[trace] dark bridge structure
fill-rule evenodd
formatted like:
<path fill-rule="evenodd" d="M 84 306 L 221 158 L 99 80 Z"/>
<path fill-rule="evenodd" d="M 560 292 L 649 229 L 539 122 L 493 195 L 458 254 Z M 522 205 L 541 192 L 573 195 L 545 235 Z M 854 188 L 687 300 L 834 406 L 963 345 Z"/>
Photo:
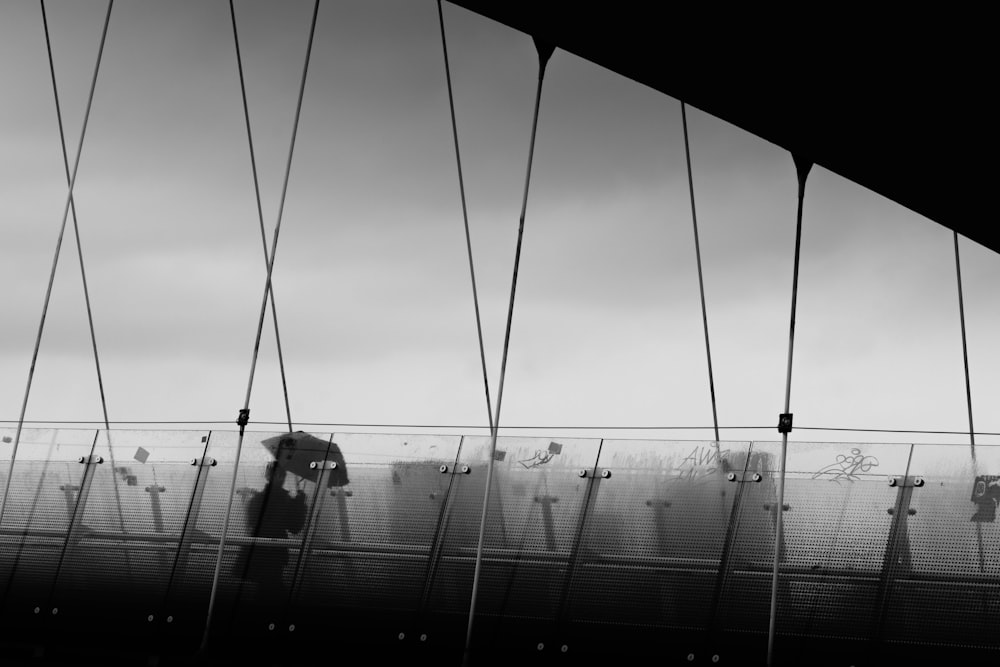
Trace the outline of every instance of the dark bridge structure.
<path fill-rule="evenodd" d="M 488 435 L 301 433 L 253 431 L 247 405 L 233 431 L 26 428 L 23 422 L 1 431 L 0 579 L 3 583 L 0 648 L 13 662 L 72 664 L 322 664 L 359 659 L 441 664 L 734 664 L 870 665 L 892 660 L 972 662 L 1000 657 L 1000 530 L 995 522 L 1000 486 L 1000 447 L 955 445 L 790 443 L 791 417 L 787 403 L 778 429 L 784 441 L 673 441 L 499 436 L 499 396 Z M 821 33 L 766 20 L 724 29 L 688 15 L 666 30 L 661 13 L 642 3 L 617 4 L 611 13 L 592 13 L 577 7 L 461 0 L 455 3 L 534 36 L 542 67 L 552 48 L 564 49 L 731 122 L 789 150 L 799 167 L 801 197 L 809 165 L 817 163 L 999 252 L 997 226 L 981 222 L 991 209 L 978 156 L 989 151 L 982 88 L 987 63 L 973 38 L 957 49 L 930 48 L 918 29 L 884 42 L 886 27 L 837 19 Z M 706 70 L 669 66 L 702 52 Z M 266 305 L 277 235 L 276 227 L 264 300 Z"/>

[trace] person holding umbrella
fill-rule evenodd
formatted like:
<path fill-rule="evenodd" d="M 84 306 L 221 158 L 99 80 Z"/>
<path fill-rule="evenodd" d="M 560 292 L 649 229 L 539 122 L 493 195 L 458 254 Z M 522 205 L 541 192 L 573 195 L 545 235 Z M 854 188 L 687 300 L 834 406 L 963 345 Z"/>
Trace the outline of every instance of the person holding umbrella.
<path fill-rule="evenodd" d="M 306 494 L 298 489 L 293 497 L 285 487 L 286 471 L 279 459 L 268 463 L 265 469 L 265 486 L 261 491 L 251 490 L 246 505 L 247 530 L 254 538 L 264 538 L 264 541 L 246 547 L 237 562 L 234 573 L 241 577 L 244 581 L 256 584 L 258 600 L 271 604 L 280 600 L 285 588 L 283 578 L 284 571 L 289 559 L 289 549 L 287 545 L 270 543 L 271 539 L 286 539 L 302 531 L 306 517 Z"/>

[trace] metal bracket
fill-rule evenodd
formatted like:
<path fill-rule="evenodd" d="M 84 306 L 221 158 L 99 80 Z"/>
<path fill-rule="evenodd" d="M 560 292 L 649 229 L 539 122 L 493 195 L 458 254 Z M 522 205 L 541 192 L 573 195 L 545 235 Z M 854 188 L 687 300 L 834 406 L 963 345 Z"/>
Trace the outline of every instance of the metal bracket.
<path fill-rule="evenodd" d="M 324 460 L 325 461 L 314 461 L 309 464 L 310 469 L 317 470 L 334 470 L 338 468 L 337 462 Z"/>
<path fill-rule="evenodd" d="M 191 466 L 212 467 L 217 465 L 217 460 L 211 457 L 205 456 L 200 459 L 196 458 L 192 458 L 189 462 Z"/>
<path fill-rule="evenodd" d="M 471 467 L 467 464 L 463 464 L 454 468 L 449 467 L 446 463 L 439 466 L 439 472 L 443 474 L 471 474 Z"/>
<path fill-rule="evenodd" d="M 579 469 L 577 475 L 581 478 L 590 478 L 599 477 L 605 479 L 612 477 L 612 471 L 608 469 L 600 469 L 599 474 L 595 474 L 595 471 L 591 469 Z"/>
<path fill-rule="evenodd" d="M 103 457 L 98 455 L 91 455 L 89 456 L 82 456 L 78 457 L 78 462 L 82 464 L 102 464 L 104 461 Z"/>
<path fill-rule="evenodd" d="M 778 432 L 782 434 L 786 434 L 792 432 L 793 417 L 793 413 L 783 413 L 779 415 Z"/>
<path fill-rule="evenodd" d="M 748 483 L 758 483 L 762 481 L 763 477 L 759 472 L 747 473 L 729 472 L 726 477 L 729 482 Z"/>
<path fill-rule="evenodd" d="M 914 487 L 918 488 L 925 485 L 925 480 L 919 476 L 889 476 L 887 480 L 889 487 L 898 487 L 903 488 Z"/>

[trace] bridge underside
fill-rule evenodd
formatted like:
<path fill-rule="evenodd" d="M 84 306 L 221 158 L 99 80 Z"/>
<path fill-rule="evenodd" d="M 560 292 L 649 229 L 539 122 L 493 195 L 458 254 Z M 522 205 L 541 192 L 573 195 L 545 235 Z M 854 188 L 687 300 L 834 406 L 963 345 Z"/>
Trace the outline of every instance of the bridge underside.
<path fill-rule="evenodd" d="M 232 505 L 204 658 L 219 663 L 269 657 L 278 664 L 324 664 L 358 654 L 459 665 L 465 640 L 489 441 L 486 437 L 407 435 L 250 433 L 246 439 L 232 496 L 234 432 L 24 431 L 0 535 L 0 576 L 3 598 L 0 648 L 10 657 L 92 657 L 102 664 L 189 663 L 204 637 L 226 507 Z M 657 660 L 664 664 L 763 664 L 766 646 L 774 536 L 775 488 L 779 444 L 500 438 L 473 637 L 473 664 L 489 664 Z M 998 486 L 962 451 L 949 446 L 796 444 L 790 448 L 777 622 L 777 664 L 861 665 L 902 656 L 995 659 L 1000 653 L 1000 530 L 994 521 Z M 995 447 L 980 447 L 979 466 L 999 455 Z M 286 478 L 268 477 L 276 453 Z"/>
<path fill-rule="evenodd" d="M 687 103 L 783 147 L 999 252 L 1000 228 L 985 215 L 993 209 L 992 183 L 985 165 L 996 145 L 988 82 L 995 77 L 986 17 L 967 13 L 957 16 L 941 11 L 882 16 L 843 9 L 821 15 L 754 9 L 755 13 L 719 12 L 714 6 L 703 9 L 664 7 L 630 0 L 603 11 L 582 9 L 579 4 L 453 0 L 456 4 L 522 31 Z"/>

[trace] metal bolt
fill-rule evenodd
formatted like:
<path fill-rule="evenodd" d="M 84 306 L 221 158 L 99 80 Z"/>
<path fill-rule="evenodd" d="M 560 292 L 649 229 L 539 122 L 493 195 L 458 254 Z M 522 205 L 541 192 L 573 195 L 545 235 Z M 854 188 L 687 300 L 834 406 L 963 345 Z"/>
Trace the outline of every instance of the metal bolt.
<path fill-rule="evenodd" d="M 85 460 L 85 457 L 81 456 L 79 457 L 78 458 L 78 462 L 82 464 Z"/>
<path fill-rule="evenodd" d="M 893 477 L 888 478 L 888 483 L 890 487 L 894 487 L 897 486 L 898 482 L 897 478 Z"/>
<path fill-rule="evenodd" d="M 735 482 L 737 478 L 737 474 L 733 472 L 729 472 L 727 476 L 727 480 L 731 482 Z"/>
<path fill-rule="evenodd" d="M 166 619 L 167 624 L 168 623 L 172 623 L 173 619 L 173 617 L 172 615 L 168 615 Z"/>
<path fill-rule="evenodd" d="M 51 610 L 52 615 L 57 615 L 58 613 L 58 609 L 59 608 L 55 607 Z"/>
<path fill-rule="evenodd" d="M 96 460 L 96 463 L 100 464 L 104 462 L 104 460 L 102 456 L 98 456 Z"/>
<path fill-rule="evenodd" d="M 565 653 L 568 652 L 569 648 L 568 645 L 565 644 L 561 646 L 561 652 Z"/>
<path fill-rule="evenodd" d="M 217 465 L 217 460 L 211 457 L 208 457 L 208 459 L 209 465 L 213 467 Z"/>
<path fill-rule="evenodd" d="M 693 653 L 689 653 L 687 656 L 687 660 L 692 663 L 695 659 L 695 655 Z"/>
<path fill-rule="evenodd" d="M 443 474 L 448 472 L 448 466 L 444 464 L 442 464 L 439 468 L 439 472 Z"/>
<path fill-rule="evenodd" d="M 316 469 L 317 465 L 317 463 L 315 462 L 310 462 L 309 466 L 311 470 L 312 469 Z"/>
<path fill-rule="evenodd" d="M 924 478 L 918 477 L 917 476 L 914 480 L 914 486 L 917 487 L 922 487 L 925 483 L 923 479 Z"/>
<path fill-rule="evenodd" d="M 587 475 L 587 470 L 585 469 L 580 469 L 578 472 L 578 476 L 581 478 L 585 478 Z"/>
<path fill-rule="evenodd" d="M 190 465 L 194 466 L 197 465 L 197 460 L 196 458 L 192 458 L 191 460 L 190 458 Z"/>
<path fill-rule="evenodd" d="M 712 661 L 713 663 L 717 663 L 720 661 L 720 657 L 718 654 L 714 654 L 712 657 Z"/>
<path fill-rule="evenodd" d="M 37 614 L 41 613 L 40 612 L 40 607 L 36 606 L 34 609 L 34 613 Z"/>
<path fill-rule="evenodd" d="M 275 624 L 273 623 L 269 623 L 268 625 L 268 629 L 269 631 L 273 631 L 275 627 Z"/>
<path fill-rule="evenodd" d="M 463 464 L 461 468 L 461 472 L 464 474 L 469 474 L 471 469 L 469 465 L 465 464 Z"/>
<path fill-rule="evenodd" d="M 540 642 L 539 642 L 536 647 L 538 651 L 542 651 L 544 648 L 544 643 Z"/>
<path fill-rule="evenodd" d="M 400 632 L 399 634 L 398 632 L 398 639 L 401 641 L 405 639 L 405 634 L 404 632 Z"/>
<path fill-rule="evenodd" d="M 606 479 L 611 477 L 612 473 L 609 469 L 603 469 L 601 473 L 601 477 Z"/>
<path fill-rule="evenodd" d="M 338 465 L 336 462 L 331 462 L 330 465 L 329 469 L 333 470 L 337 469 Z"/>
<path fill-rule="evenodd" d="M 421 642 L 425 642 L 427 639 L 427 635 L 426 633 L 422 633 L 419 638 Z"/>
<path fill-rule="evenodd" d="M 154 615 L 151 614 L 147 616 L 147 620 L 148 622 L 152 622 L 154 619 Z"/>
<path fill-rule="evenodd" d="M 751 479 L 755 482 L 761 482 L 762 480 L 762 475 L 759 473 L 754 473 Z"/>
<path fill-rule="evenodd" d="M 295 624 L 290 624 L 288 630 L 290 632 L 294 632 L 295 630 Z"/>

